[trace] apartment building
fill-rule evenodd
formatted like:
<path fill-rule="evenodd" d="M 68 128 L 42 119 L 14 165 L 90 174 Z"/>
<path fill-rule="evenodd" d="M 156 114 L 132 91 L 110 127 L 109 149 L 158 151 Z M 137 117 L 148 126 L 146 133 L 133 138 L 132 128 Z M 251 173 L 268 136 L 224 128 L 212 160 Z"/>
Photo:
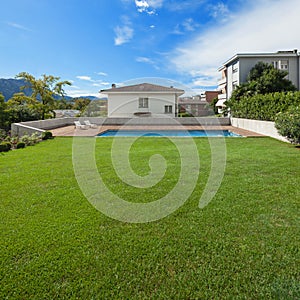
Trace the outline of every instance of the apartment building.
<path fill-rule="evenodd" d="M 216 105 L 220 110 L 225 107 L 224 102 L 229 99 L 233 91 L 238 85 L 247 81 L 247 77 L 251 69 L 259 62 L 271 63 L 275 68 L 286 71 L 288 72 L 287 79 L 291 80 L 298 90 L 300 90 L 300 54 L 297 49 L 290 51 L 279 51 L 275 53 L 259 53 L 237 54 L 224 63 L 218 70 L 221 74 L 221 78 L 218 82 L 218 90 L 221 92 L 218 96 L 218 101 Z"/>

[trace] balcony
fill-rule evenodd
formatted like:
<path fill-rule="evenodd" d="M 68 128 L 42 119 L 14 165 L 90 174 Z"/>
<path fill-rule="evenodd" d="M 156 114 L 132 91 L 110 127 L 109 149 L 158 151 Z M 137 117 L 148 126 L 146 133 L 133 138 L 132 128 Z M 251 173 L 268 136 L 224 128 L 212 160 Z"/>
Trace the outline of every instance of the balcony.
<path fill-rule="evenodd" d="M 220 94 L 218 96 L 218 100 L 227 100 L 227 94 L 225 93 Z"/>
<path fill-rule="evenodd" d="M 227 79 L 228 78 L 224 77 L 218 80 L 218 84 L 219 86 L 227 83 Z"/>

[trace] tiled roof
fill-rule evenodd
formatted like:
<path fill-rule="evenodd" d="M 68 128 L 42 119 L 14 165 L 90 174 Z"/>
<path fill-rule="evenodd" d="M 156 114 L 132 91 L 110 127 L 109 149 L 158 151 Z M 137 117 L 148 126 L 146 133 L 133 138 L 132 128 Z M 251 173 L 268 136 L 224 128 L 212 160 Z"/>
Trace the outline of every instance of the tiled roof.
<path fill-rule="evenodd" d="M 173 88 L 175 87 L 168 87 L 147 83 L 144 83 L 140 84 L 132 85 L 120 87 L 116 87 L 109 89 L 105 90 L 101 90 L 101 93 L 129 92 L 165 92 L 178 93 L 183 94 L 184 90 Z"/>

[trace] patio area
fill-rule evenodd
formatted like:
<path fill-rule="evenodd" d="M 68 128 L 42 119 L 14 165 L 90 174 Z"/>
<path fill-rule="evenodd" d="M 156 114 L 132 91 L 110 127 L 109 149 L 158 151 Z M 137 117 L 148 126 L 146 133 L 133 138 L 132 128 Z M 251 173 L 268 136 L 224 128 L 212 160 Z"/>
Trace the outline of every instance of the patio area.
<path fill-rule="evenodd" d="M 76 129 L 74 125 L 70 125 L 51 130 L 53 136 L 84 136 L 91 137 L 108 130 L 116 130 L 120 129 L 127 130 L 175 130 L 182 129 L 182 126 L 186 130 L 228 130 L 236 134 L 238 134 L 244 137 L 262 137 L 263 135 L 253 132 L 239 128 L 231 126 L 197 126 L 193 125 L 185 126 L 156 125 L 140 125 L 136 126 L 130 125 L 125 126 L 113 125 L 107 125 L 99 126 L 96 128 L 80 129 Z"/>

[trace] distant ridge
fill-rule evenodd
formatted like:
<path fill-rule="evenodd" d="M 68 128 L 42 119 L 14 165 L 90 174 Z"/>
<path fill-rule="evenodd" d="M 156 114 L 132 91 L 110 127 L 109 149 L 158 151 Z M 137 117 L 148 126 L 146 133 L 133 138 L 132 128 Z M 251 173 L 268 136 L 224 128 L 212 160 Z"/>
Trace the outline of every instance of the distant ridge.
<path fill-rule="evenodd" d="M 21 92 L 20 88 L 25 85 L 26 85 L 25 81 L 21 79 L 16 79 L 10 78 L 12 79 L 6 79 L 0 78 L 0 93 L 2 93 L 5 99 L 5 101 L 7 101 L 16 93 L 17 93 Z M 80 99 L 101 100 L 107 100 L 107 98 L 98 98 L 94 96 L 82 96 L 76 97 L 64 96 L 65 99 L 70 101 L 74 99 L 80 98 Z M 26 89 L 22 91 L 25 95 L 30 96 L 32 93 L 31 89 Z M 62 98 L 60 97 L 62 96 L 57 95 L 53 97 L 57 100 Z"/>
<path fill-rule="evenodd" d="M 1 79 L 0 77 L 0 93 L 2 93 L 5 99 L 5 101 L 8 101 L 13 95 L 13 94 L 21 92 L 20 89 L 21 87 L 25 85 L 25 81 L 21 79 Z M 30 96 L 31 94 L 31 89 L 26 89 L 23 91 L 25 95 Z"/>

